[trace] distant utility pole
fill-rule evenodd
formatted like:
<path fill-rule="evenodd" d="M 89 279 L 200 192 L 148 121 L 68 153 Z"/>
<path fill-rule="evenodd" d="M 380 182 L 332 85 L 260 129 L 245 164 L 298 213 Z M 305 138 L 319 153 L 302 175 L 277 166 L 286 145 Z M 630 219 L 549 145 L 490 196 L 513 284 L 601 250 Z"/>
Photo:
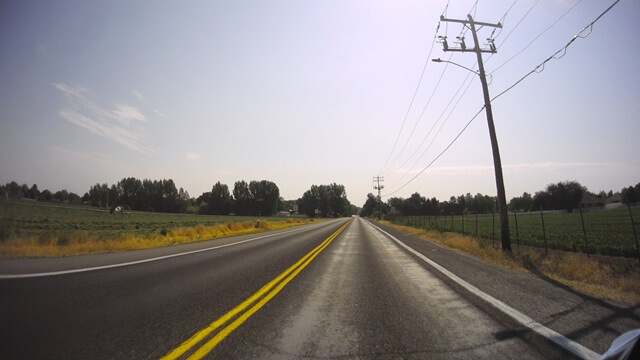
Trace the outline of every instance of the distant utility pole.
<path fill-rule="evenodd" d="M 379 176 L 373 177 L 374 184 L 373 188 L 378 191 L 378 218 L 380 221 L 381 217 L 382 204 L 381 199 L 381 191 L 384 187 L 384 185 L 380 184 L 384 181 L 384 177 Z"/>
<path fill-rule="evenodd" d="M 502 23 L 494 24 L 474 21 L 472 16 L 468 14 L 468 19 L 464 20 L 448 19 L 441 15 L 441 21 L 449 22 L 460 23 L 469 28 L 472 32 L 474 43 L 474 48 L 467 48 L 463 37 L 459 38 L 461 47 L 459 48 L 449 48 L 447 41 L 446 36 L 442 38 L 443 42 L 444 51 L 465 52 L 475 52 L 477 56 L 479 75 L 482 84 L 487 118 L 493 154 L 494 166 L 496 181 L 501 228 L 502 250 L 511 252 L 510 234 L 508 220 L 508 213 L 500 154 L 494 124 L 490 99 L 483 62 L 482 53 L 496 53 L 496 48 L 493 39 L 487 39 L 489 43 L 490 49 L 481 49 L 478 39 L 476 25 L 496 28 L 502 28 Z"/>

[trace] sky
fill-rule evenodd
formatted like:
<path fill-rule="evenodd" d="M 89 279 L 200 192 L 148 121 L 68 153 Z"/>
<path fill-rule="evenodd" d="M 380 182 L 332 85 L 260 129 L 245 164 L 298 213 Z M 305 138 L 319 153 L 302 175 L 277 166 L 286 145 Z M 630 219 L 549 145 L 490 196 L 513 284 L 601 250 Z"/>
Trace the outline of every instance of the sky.
<path fill-rule="evenodd" d="M 452 48 L 464 27 L 458 23 L 440 22 L 441 13 L 452 19 L 465 19 L 470 13 L 476 21 L 503 24 L 502 30 L 484 27 L 477 31 L 482 42 L 493 35 L 497 54 L 483 54 L 491 97 L 498 95 L 563 47 L 579 32 L 581 36 L 540 70 L 491 102 L 501 155 L 507 198 L 542 190 L 547 184 L 574 179 L 594 192 L 616 190 L 640 182 L 640 122 L 638 118 L 640 35 L 640 1 L 622 0 L 588 30 L 583 29 L 615 1 L 586 0 L 478 0 L 421 1 L 280 1 L 26 1 L 0 1 L 0 184 L 14 181 L 54 191 L 64 189 L 83 195 L 95 183 L 113 184 L 125 177 L 157 179 L 170 178 L 196 198 L 219 181 L 232 187 L 237 180 L 271 180 L 277 184 L 284 199 L 297 199 L 312 185 L 336 183 L 345 185 L 349 201 L 361 207 L 373 188 L 373 176 L 384 176 L 383 197 L 408 197 L 414 192 L 444 200 L 464 193 L 496 195 L 491 148 L 485 112 L 481 112 L 449 149 L 433 162 L 484 104 L 480 77 L 461 67 L 429 60 L 438 57 L 475 70 L 476 54 L 443 51 L 435 36 L 446 36 Z M 465 31 L 465 44 L 473 48 L 471 31 Z"/>

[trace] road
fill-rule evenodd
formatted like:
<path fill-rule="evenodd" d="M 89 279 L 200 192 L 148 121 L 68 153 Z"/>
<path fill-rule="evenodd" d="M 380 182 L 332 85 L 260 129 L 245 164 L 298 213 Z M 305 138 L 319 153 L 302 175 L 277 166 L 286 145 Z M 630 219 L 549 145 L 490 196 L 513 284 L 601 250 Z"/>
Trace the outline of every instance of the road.
<path fill-rule="evenodd" d="M 149 251 L 48 260 L 3 260 L 0 264 L 0 273 L 38 273 L 42 276 L 19 278 L 0 278 L 0 350 L 3 359 L 83 358 L 100 359 L 185 358 L 190 355 L 218 359 L 374 358 L 378 359 L 565 358 L 569 356 L 558 347 L 523 331 L 521 326 L 506 316 L 496 316 L 474 295 L 450 285 L 432 269 L 362 218 L 330 221 L 267 235 L 253 235 Z M 72 272 L 96 266 L 102 267 L 90 271 Z"/>

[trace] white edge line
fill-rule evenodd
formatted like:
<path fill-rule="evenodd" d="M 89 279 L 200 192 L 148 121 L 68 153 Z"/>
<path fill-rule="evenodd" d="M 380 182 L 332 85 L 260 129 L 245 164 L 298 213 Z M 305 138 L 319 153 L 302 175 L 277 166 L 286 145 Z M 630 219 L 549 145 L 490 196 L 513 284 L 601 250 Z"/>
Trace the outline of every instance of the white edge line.
<path fill-rule="evenodd" d="M 448 270 L 407 245 L 395 237 L 367 220 L 370 225 L 393 240 L 399 245 L 415 255 L 476 296 L 479 297 L 518 322 L 565 349 L 575 355 L 583 359 L 599 359 L 600 355 L 580 344 L 548 328 L 515 309 L 486 293 L 462 279 Z"/>
<path fill-rule="evenodd" d="M 150 262 L 156 261 L 203 252 L 214 250 L 226 247 L 233 246 L 262 239 L 274 236 L 291 233 L 302 230 L 309 227 L 302 227 L 278 233 L 265 235 L 255 238 L 240 241 L 228 244 L 195 250 L 152 258 L 128 262 L 108 265 L 85 268 L 49 272 L 25 274 L 0 274 L 0 280 L 7 279 L 13 279 L 30 278 L 52 276 L 69 274 L 108 269 L 113 268 L 135 265 Z"/>

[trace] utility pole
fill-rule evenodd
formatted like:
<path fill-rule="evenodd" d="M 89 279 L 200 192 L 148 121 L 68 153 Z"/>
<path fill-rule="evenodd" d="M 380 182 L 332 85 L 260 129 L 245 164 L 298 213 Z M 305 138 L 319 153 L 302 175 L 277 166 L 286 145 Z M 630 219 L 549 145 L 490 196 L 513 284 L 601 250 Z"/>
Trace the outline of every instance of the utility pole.
<path fill-rule="evenodd" d="M 502 23 L 494 24 L 474 21 L 473 17 L 469 14 L 467 20 L 446 19 L 443 15 L 440 21 L 461 23 L 469 28 L 472 32 L 474 43 L 474 47 L 470 49 L 467 48 L 463 37 L 459 37 L 461 48 L 449 48 L 447 41 L 446 36 L 442 38 L 443 42 L 444 51 L 465 52 L 475 52 L 477 56 L 479 75 L 482 84 L 488 125 L 492 148 L 496 181 L 498 201 L 500 216 L 501 230 L 502 250 L 511 252 L 510 234 L 508 220 L 508 213 L 500 154 L 494 124 L 490 99 L 483 62 L 482 53 L 496 53 L 496 48 L 493 39 L 487 39 L 489 42 L 490 49 L 481 49 L 478 39 L 476 25 L 496 28 L 502 28 Z"/>
<path fill-rule="evenodd" d="M 384 181 L 384 177 L 379 176 L 373 177 L 374 184 L 373 188 L 378 191 L 378 218 L 380 221 L 381 217 L 382 204 L 381 199 L 381 191 L 384 187 L 384 185 L 380 184 Z"/>

